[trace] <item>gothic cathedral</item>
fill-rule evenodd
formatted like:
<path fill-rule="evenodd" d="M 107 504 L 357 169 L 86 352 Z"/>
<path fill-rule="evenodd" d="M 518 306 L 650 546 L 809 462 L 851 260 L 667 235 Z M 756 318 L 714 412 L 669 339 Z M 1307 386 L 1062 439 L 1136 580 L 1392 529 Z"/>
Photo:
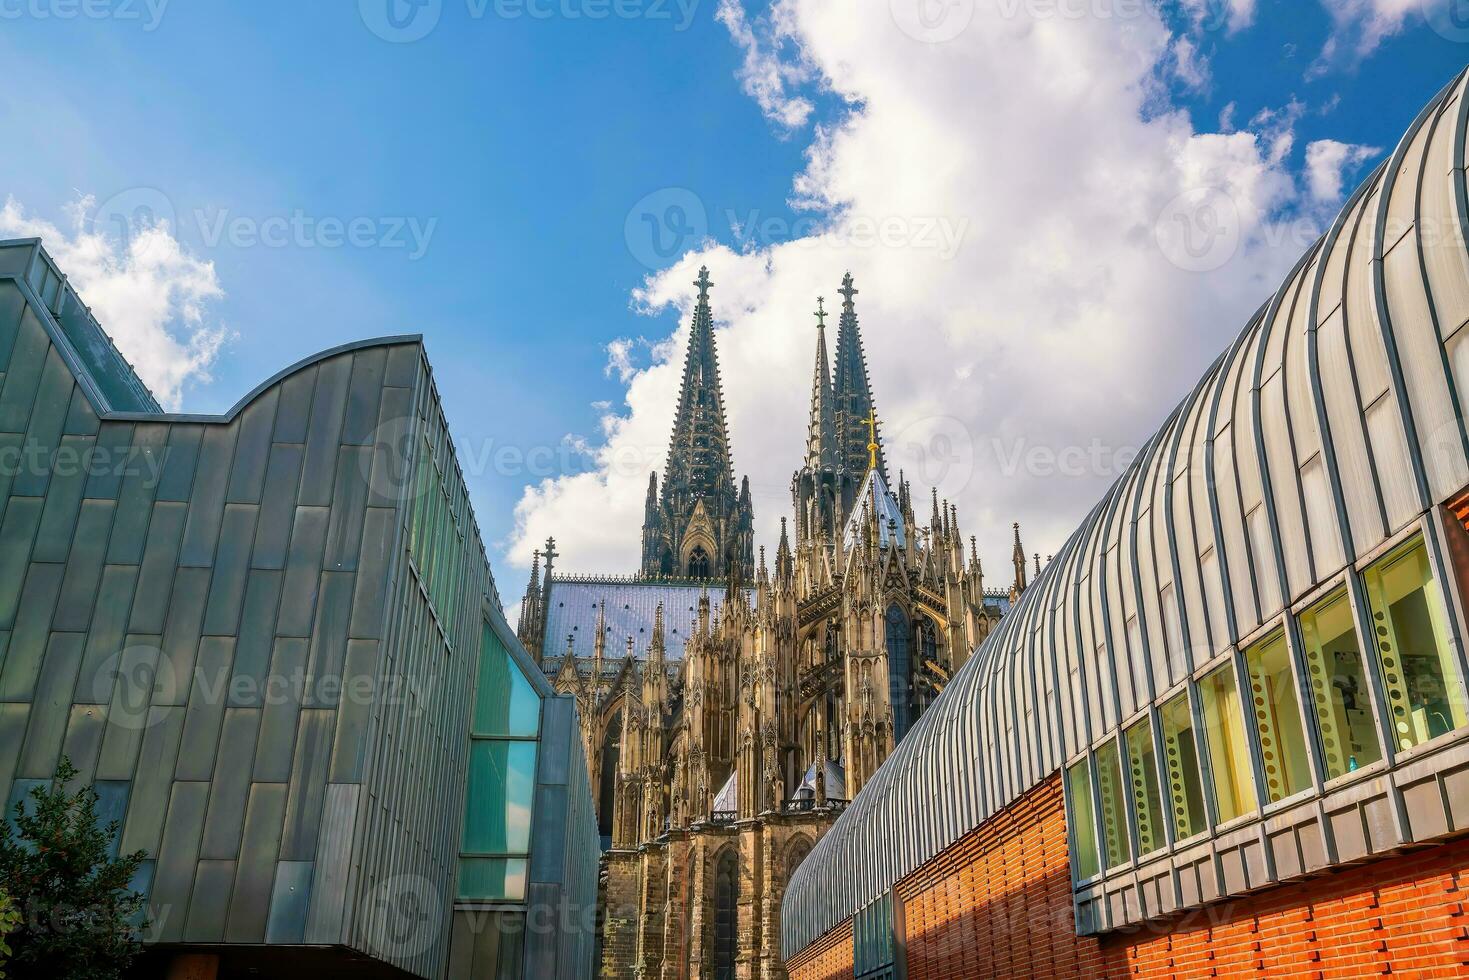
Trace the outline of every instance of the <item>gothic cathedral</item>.
<path fill-rule="evenodd" d="M 576 696 L 603 838 L 601 977 L 767 979 L 787 976 L 779 954 L 780 904 L 788 876 L 1026 586 L 1026 559 L 1015 528 L 1014 579 L 1007 590 L 986 591 L 972 537 L 966 546 L 955 507 L 931 494 L 931 516 L 920 524 L 908 482 L 890 483 L 861 340 L 851 275 L 844 277 L 834 363 L 829 363 L 824 310 L 818 300 L 815 364 L 805 454 L 792 480 L 793 527 L 784 518 L 772 567 L 755 547 L 748 477 L 736 484 L 722 396 L 706 268 L 701 270 L 681 390 L 662 485 L 650 474 L 639 572 L 630 576 L 578 576 L 555 573 L 555 539 L 538 553 L 521 611 L 519 635 L 558 690 Z"/>

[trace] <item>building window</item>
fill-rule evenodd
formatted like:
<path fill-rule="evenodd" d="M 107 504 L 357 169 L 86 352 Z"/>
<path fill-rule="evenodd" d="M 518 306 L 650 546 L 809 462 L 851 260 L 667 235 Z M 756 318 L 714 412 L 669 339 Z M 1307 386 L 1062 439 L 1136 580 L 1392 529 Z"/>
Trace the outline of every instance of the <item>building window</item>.
<path fill-rule="evenodd" d="M 461 900 L 518 901 L 525 899 L 532 805 L 534 795 L 541 699 L 488 624 L 483 627 L 472 719 L 464 823 L 459 862 L 458 895 Z"/>
<path fill-rule="evenodd" d="M 1313 709 L 1320 729 L 1327 778 L 1335 778 L 1380 761 L 1382 751 L 1373 720 L 1365 666 L 1347 592 L 1344 586 L 1301 615 L 1300 623 Z"/>
<path fill-rule="evenodd" d="M 1128 766 L 1128 782 L 1137 824 L 1139 855 L 1146 855 L 1166 843 L 1162 822 L 1161 793 L 1151 720 L 1145 717 L 1125 732 Z"/>
<path fill-rule="evenodd" d="M 599 832 L 604 850 L 610 847 L 612 838 L 617 782 L 620 765 L 622 713 L 620 708 L 609 718 L 601 750 L 601 761 L 599 785 Z"/>
<path fill-rule="evenodd" d="M 709 555 L 702 546 L 696 546 L 690 555 L 688 561 L 688 578 L 701 579 L 709 577 L 710 567 Z"/>
<path fill-rule="evenodd" d="M 1200 767 L 1188 695 L 1185 691 L 1164 704 L 1160 710 L 1170 814 L 1176 840 L 1183 840 L 1205 830 L 1207 825 Z"/>
<path fill-rule="evenodd" d="M 1268 800 L 1276 802 L 1309 788 L 1311 784 L 1309 759 L 1287 642 L 1283 630 L 1246 650 L 1245 661 L 1250 687 L 1251 709 L 1259 742 Z"/>
<path fill-rule="evenodd" d="M 1445 606 L 1421 537 L 1416 537 L 1367 569 L 1364 578 L 1370 602 L 1378 660 L 1395 738 L 1400 749 L 1408 749 L 1466 724 L 1464 682 L 1454 661 L 1449 642 Z"/>
<path fill-rule="evenodd" d="M 734 980 L 737 951 L 738 921 L 738 859 L 736 849 L 729 847 L 722 852 L 716 862 L 715 880 L 714 951 L 714 977 L 718 980 Z"/>
<path fill-rule="evenodd" d="M 1129 858 L 1129 849 L 1118 746 L 1116 740 L 1107 740 L 1096 752 L 1103 829 L 1107 865 L 1109 869 L 1125 863 Z"/>
<path fill-rule="evenodd" d="M 1199 684 L 1205 736 L 1219 822 L 1226 822 L 1256 809 L 1253 778 L 1240 698 L 1233 665 L 1227 664 L 1205 677 Z"/>
<path fill-rule="evenodd" d="M 891 604 L 886 612 L 886 646 L 888 657 L 889 686 L 893 717 L 894 741 L 901 739 L 908 729 L 910 717 L 909 710 L 912 679 L 909 626 L 908 618 L 897 604 Z"/>
<path fill-rule="evenodd" d="M 1067 787 L 1071 802 L 1070 815 L 1072 820 L 1071 835 L 1077 880 L 1085 880 L 1094 877 L 1100 872 L 1094 811 L 1087 760 L 1083 759 L 1067 769 Z"/>

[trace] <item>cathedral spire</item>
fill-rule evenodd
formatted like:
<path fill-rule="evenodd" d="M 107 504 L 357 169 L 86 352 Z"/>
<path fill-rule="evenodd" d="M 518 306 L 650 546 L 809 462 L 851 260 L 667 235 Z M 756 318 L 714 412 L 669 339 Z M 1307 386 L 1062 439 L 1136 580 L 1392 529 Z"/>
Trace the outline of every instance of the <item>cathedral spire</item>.
<path fill-rule="evenodd" d="M 1013 525 L 1014 533 L 1014 545 L 1012 559 L 1015 570 L 1015 579 L 1012 589 L 1013 593 L 1017 596 L 1024 591 L 1027 585 L 1026 556 L 1021 540 L 1020 531 L 1020 526 L 1018 522 Z"/>
<path fill-rule="evenodd" d="M 848 471 L 854 474 L 864 474 L 869 467 L 869 441 L 878 443 L 876 468 L 886 476 L 885 460 L 878 437 L 870 439 L 866 420 L 876 416 L 853 297 L 858 294 L 849 271 L 844 277 L 840 293 L 844 297 L 835 355 L 835 374 L 833 384 L 837 432 L 842 446 L 840 456 Z"/>
<path fill-rule="evenodd" d="M 814 471 L 834 470 L 836 466 L 838 447 L 836 436 L 836 421 L 834 399 L 825 331 L 824 297 L 818 297 L 817 320 L 817 334 L 816 357 L 812 388 L 810 420 L 808 426 L 806 465 Z"/>
<path fill-rule="evenodd" d="M 729 448 L 721 382 L 708 292 L 712 284 L 706 267 L 701 267 L 699 277 L 694 283 L 699 291 L 693 316 L 677 412 L 673 429 L 664 481 L 665 491 L 685 490 L 694 496 L 714 496 L 734 483 L 732 462 Z"/>
<path fill-rule="evenodd" d="M 709 297 L 711 282 L 707 267 L 702 267 L 694 284 L 699 289 L 692 318 L 680 393 L 657 510 L 652 510 L 653 479 L 649 485 L 650 499 L 645 513 L 642 574 L 646 577 L 673 576 L 695 578 L 717 576 L 730 562 L 738 562 L 747 576 L 753 572 L 753 517 L 749 497 L 735 483 Z"/>

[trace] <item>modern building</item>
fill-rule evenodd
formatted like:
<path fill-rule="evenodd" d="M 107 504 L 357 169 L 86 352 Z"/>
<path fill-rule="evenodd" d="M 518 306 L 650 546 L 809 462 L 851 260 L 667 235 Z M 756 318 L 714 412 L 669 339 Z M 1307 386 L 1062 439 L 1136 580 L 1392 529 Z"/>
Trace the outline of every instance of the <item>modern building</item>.
<path fill-rule="evenodd" d="M 119 848 L 147 855 L 134 887 L 148 896 L 147 949 L 138 974 L 201 977 L 341 975 L 441 977 L 588 976 L 593 950 L 597 847 L 593 811 L 573 699 L 556 695 L 506 624 L 419 336 L 393 337 L 331 349 L 284 370 L 219 417 L 163 413 L 37 240 L 0 242 L 0 783 L 11 806 L 49 779 L 65 754 L 96 789 L 102 817 L 120 823 Z"/>
<path fill-rule="evenodd" d="M 793 539 L 784 524 L 771 569 L 753 547 L 748 481 L 736 492 L 706 270 L 700 272 L 678 407 L 660 494 L 656 473 L 649 481 L 640 572 L 634 576 L 568 576 L 554 571 L 555 541 L 547 542 L 544 578 L 537 558 L 522 606 L 519 633 L 557 689 L 577 698 L 604 846 L 602 977 L 782 978 L 780 904 L 789 876 L 980 641 L 1026 587 L 1026 561 L 1016 528 L 1015 580 L 1007 592 L 987 592 L 972 538 L 967 547 L 955 509 L 933 496 L 930 520 L 919 521 L 907 480 L 889 481 L 858 324 L 851 276 L 845 277 L 833 369 L 825 341 L 825 308 L 818 302 L 807 448 L 792 479 Z"/>
<path fill-rule="evenodd" d="M 1465 691 L 1469 582 L 1469 435 L 1462 406 L 1469 393 L 1469 280 L 1464 137 L 1469 110 L 1463 75 L 1432 100 L 1398 146 L 1146 445 L 1141 454 L 795 873 L 784 898 L 783 945 L 793 978 L 1069 975 L 1073 977 L 1464 975 L 1469 959 L 1463 891 L 1469 868 L 1469 701 Z"/>

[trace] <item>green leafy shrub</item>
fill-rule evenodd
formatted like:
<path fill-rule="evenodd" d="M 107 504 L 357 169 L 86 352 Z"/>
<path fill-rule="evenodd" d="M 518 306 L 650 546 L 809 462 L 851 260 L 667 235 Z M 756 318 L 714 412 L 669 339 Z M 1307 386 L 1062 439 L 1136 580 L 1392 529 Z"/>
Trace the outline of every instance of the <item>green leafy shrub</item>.
<path fill-rule="evenodd" d="M 144 852 L 114 858 L 111 851 L 119 829 L 116 821 L 104 826 L 97 825 L 97 794 L 90 785 L 71 793 L 67 787 L 79 773 L 67 758 L 62 758 L 51 784 L 34 788 L 26 800 L 16 804 L 10 821 L 0 823 L 0 890 L 10 896 L 18 914 L 18 925 L 10 935 L 10 973 L 87 980 L 110 980 L 119 976 L 138 952 L 144 897 L 128 887 L 145 856 Z"/>

